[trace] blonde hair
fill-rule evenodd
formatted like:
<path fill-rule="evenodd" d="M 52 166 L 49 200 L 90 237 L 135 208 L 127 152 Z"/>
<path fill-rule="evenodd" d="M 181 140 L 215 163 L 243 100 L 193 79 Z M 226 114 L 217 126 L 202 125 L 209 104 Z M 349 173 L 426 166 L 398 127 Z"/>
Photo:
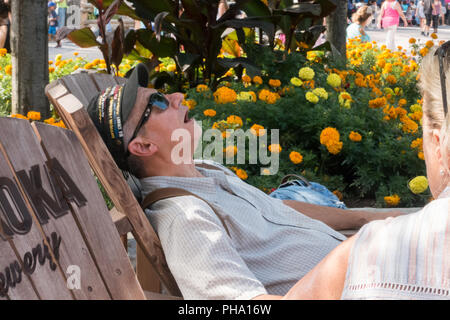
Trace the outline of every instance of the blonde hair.
<path fill-rule="evenodd" d="M 448 159 L 450 152 L 450 112 L 445 116 L 444 112 L 440 76 L 439 62 L 438 58 L 434 55 L 437 49 L 435 46 L 425 57 L 422 62 L 419 81 L 418 85 L 423 98 L 423 117 L 426 117 L 432 129 L 440 129 L 440 136 L 442 155 L 444 159 Z M 446 77 L 446 92 L 450 92 L 450 59 L 448 56 L 444 58 L 444 70 Z M 446 162 L 445 167 L 450 175 L 450 164 Z M 447 103 L 448 105 L 450 96 L 447 96 Z"/>
<path fill-rule="evenodd" d="M 437 48 L 433 47 L 422 61 L 418 85 L 422 95 L 424 103 L 423 104 L 423 113 L 427 118 L 432 127 L 432 128 L 439 129 L 443 126 L 445 118 L 443 106 L 442 93 L 440 79 L 440 71 L 438 58 L 434 54 Z M 450 62 L 449 56 L 444 59 L 444 67 L 446 76 L 446 91 L 450 92 L 450 74 L 449 70 Z"/>
<path fill-rule="evenodd" d="M 352 22 L 360 24 L 360 25 L 369 19 L 372 15 L 372 10 L 369 6 L 365 5 L 361 7 L 352 15 Z"/>

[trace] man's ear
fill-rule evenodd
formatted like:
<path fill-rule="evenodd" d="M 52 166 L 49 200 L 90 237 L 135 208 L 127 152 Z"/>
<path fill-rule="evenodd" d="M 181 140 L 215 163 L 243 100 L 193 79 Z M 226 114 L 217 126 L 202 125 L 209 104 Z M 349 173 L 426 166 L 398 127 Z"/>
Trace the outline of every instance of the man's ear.
<path fill-rule="evenodd" d="M 157 145 L 153 143 L 147 139 L 139 136 L 132 140 L 128 146 L 128 151 L 129 149 L 130 154 L 132 154 L 139 157 L 147 157 L 151 156 L 155 153 L 156 153 L 158 149 Z"/>

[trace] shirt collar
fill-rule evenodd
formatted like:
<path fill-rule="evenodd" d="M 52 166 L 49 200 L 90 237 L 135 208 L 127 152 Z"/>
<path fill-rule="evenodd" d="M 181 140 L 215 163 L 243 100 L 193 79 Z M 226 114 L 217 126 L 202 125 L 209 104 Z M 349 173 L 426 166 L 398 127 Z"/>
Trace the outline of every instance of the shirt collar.
<path fill-rule="evenodd" d="M 140 179 L 142 191 L 141 192 L 143 197 L 152 192 L 158 189 L 170 187 L 175 188 L 181 188 L 187 190 L 200 196 L 204 195 L 215 196 L 217 183 L 224 186 L 229 186 L 225 174 L 220 170 L 215 170 L 203 168 L 197 166 L 197 168 L 205 177 L 188 177 L 166 176 L 153 176 Z"/>

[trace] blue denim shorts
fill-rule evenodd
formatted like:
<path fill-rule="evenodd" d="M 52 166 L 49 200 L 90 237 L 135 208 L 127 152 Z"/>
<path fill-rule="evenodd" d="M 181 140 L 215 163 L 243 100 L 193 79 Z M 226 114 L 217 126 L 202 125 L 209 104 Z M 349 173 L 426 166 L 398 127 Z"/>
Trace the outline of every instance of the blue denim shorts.
<path fill-rule="evenodd" d="M 278 199 L 285 200 L 295 200 L 309 203 L 319 205 L 339 208 L 343 209 L 347 209 L 346 205 L 338 199 L 336 195 L 335 195 L 324 186 L 318 183 L 312 182 L 308 186 L 304 181 L 298 180 L 293 180 L 283 184 L 277 189 L 270 194 L 270 196 Z"/>

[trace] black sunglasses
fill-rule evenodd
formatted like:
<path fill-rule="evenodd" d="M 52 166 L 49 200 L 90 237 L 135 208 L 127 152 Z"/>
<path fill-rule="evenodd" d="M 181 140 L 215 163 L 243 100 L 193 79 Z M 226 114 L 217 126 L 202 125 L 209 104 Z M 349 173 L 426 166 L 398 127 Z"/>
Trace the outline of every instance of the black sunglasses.
<path fill-rule="evenodd" d="M 128 146 L 131 141 L 135 139 L 138 133 L 144 124 L 146 123 L 150 116 L 153 106 L 155 106 L 162 110 L 166 110 L 169 106 L 170 102 L 167 99 L 162 93 L 158 92 L 157 92 L 150 95 L 148 103 L 139 121 L 127 146 L 125 157 L 127 159 L 130 154 L 130 153 L 128 149 Z"/>
<path fill-rule="evenodd" d="M 434 55 L 438 55 L 439 64 L 440 80 L 442 95 L 444 112 L 444 116 L 445 118 L 448 112 L 447 98 L 446 87 L 446 79 L 444 65 L 444 58 L 446 58 L 450 48 L 450 41 L 447 41 L 439 47 L 436 51 Z"/>

